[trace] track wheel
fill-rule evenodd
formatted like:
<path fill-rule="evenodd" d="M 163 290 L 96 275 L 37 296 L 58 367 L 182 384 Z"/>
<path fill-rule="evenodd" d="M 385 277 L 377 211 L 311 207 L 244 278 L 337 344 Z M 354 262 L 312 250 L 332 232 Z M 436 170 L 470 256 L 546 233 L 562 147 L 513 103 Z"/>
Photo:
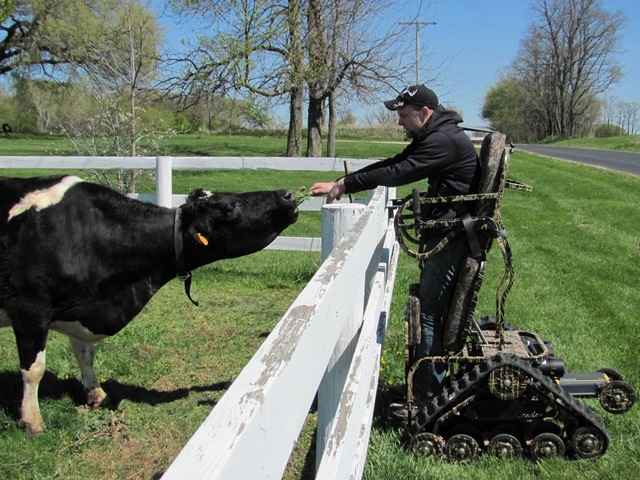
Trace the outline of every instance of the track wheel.
<path fill-rule="evenodd" d="M 576 430 L 571 439 L 571 447 L 576 455 L 581 458 L 593 458 L 601 456 L 605 450 L 605 441 L 601 433 L 597 430 L 591 427 L 581 427 Z"/>
<path fill-rule="evenodd" d="M 446 443 L 446 453 L 448 458 L 456 462 L 465 463 L 470 461 L 478 455 L 479 451 L 479 446 L 476 440 L 472 436 L 465 434 L 458 434 L 451 437 Z"/>
<path fill-rule="evenodd" d="M 503 365 L 490 372 L 489 379 L 489 389 L 493 396 L 501 400 L 512 400 L 518 398 L 524 394 L 527 386 L 527 376 L 520 368 L 510 365 Z"/>
<path fill-rule="evenodd" d="M 437 458 L 443 456 L 445 449 L 445 440 L 439 435 L 427 432 L 417 434 L 412 440 L 411 447 L 412 452 L 427 457 L 432 457 Z"/>
<path fill-rule="evenodd" d="M 488 451 L 490 454 L 498 457 L 508 459 L 516 457 L 520 455 L 522 451 L 522 448 L 519 440 L 513 435 L 503 433 L 494 436 L 490 441 Z"/>
<path fill-rule="evenodd" d="M 532 459 L 539 460 L 550 458 L 563 456 L 565 451 L 565 446 L 563 440 L 558 436 L 552 433 L 542 433 L 533 438 L 530 448 Z"/>
<path fill-rule="evenodd" d="M 599 397 L 602 408 L 606 411 L 613 414 L 618 414 L 626 412 L 631 408 L 635 401 L 635 390 L 627 382 L 620 380 L 614 380 L 606 384 L 600 392 Z"/>

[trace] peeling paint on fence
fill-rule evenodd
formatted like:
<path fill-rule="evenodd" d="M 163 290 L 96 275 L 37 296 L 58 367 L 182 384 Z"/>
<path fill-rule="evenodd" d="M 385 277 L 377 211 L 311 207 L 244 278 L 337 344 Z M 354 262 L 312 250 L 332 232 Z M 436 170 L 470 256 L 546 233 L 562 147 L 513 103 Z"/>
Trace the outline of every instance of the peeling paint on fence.
<path fill-rule="evenodd" d="M 376 264 L 386 255 L 386 263 L 395 257 L 388 252 L 381 252 L 380 240 L 394 229 L 389 228 L 384 188 L 376 191 L 368 206 L 345 237 L 341 240 L 213 410 L 164 475 L 163 479 L 202 478 L 280 478 L 306 417 L 350 308 L 356 281 L 361 285 L 374 280 L 364 278 L 374 255 Z M 362 372 L 377 372 L 376 340 L 383 295 L 389 290 L 380 279 L 387 276 L 387 267 L 374 269 L 377 283 L 369 295 L 373 304 L 368 305 L 362 328 L 368 334 L 357 341 L 366 346 L 355 355 L 348 374 L 349 381 L 344 390 L 344 401 L 340 404 L 325 451 L 334 458 L 346 460 L 349 452 L 362 451 L 363 417 L 369 416 L 367 409 L 373 405 L 371 374 L 363 381 Z"/>

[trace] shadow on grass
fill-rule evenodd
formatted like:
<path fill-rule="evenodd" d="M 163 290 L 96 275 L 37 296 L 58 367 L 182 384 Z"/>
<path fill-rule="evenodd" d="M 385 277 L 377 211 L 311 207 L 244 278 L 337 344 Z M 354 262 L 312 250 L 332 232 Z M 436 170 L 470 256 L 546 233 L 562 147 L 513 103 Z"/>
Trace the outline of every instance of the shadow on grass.
<path fill-rule="evenodd" d="M 226 390 L 231 382 L 220 382 L 209 385 L 200 385 L 166 391 L 162 391 L 114 381 L 106 381 L 101 384 L 109 397 L 110 403 L 105 407 L 116 410 L 121 401 L 126 399 L 136 403 L 143 403 L 154 405 L 171 402 L 187 397 L 193 392 L 218 392 Z M 58 399 L 69 396 L 76 405 L 84 405 L 86 401 L 81 381 L 75 379 L 61 379 L 50 372 L 46 372 L 40 384 L 39 391 L 39 398 Z M 3 387 L 0 392 L 0 408 L 17 421 L 20 417 L 20 408 L 23 387 L 21 375 L 16 372 L 0 371 L 0 383 Z M 201 404 L 215 405 L 216 401 L 202 401 Z"/>

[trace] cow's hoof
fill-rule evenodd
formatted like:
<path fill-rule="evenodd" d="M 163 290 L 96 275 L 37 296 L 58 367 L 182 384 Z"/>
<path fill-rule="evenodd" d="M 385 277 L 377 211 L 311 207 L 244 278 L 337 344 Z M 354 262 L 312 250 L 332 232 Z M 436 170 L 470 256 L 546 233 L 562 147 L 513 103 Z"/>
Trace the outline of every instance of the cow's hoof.
<path fill-rule="evenodd" d="M 46 430 L 46 424 L 42 420 L 34 422 L 28 422 L 21 420 L 19 422 L 19 426 L 25 429 L 27 433 L 31 435 L 36 436 L 43 434 Z"/>
<path fill-rule="evenodd" d="M 93 389 L 87 393 L 87 403 L 90 407 L 95 408 L 109 408 L 111 402 L 104 390 L 100 389 Z"/>

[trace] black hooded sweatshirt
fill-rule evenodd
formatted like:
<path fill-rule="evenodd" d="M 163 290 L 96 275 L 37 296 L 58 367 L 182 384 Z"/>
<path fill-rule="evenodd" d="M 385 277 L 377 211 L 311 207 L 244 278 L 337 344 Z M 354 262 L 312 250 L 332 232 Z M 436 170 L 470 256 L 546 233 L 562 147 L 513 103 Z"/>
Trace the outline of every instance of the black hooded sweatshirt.
<path fill-rule="evenodd" d="M 398 155 L 372 164 L 344 177 L 346 193 L 352 193 L 375 188 L 380 185 L 391 187 L 409 184 L 424 179 L 428 179 L 428 196 L 443 196 L 458 195 L 470 193 L 478 165 L 478 156 L 472 142 L 464 130 L 457 125 L 463 120 L 456 112 L 444 110 L 440 107 L 431 116 L 420 135 L 416 138 Z M 452 210 L 447 211 L 432 212 L 431 218 L 453 218 L 457 214 Z"/>

